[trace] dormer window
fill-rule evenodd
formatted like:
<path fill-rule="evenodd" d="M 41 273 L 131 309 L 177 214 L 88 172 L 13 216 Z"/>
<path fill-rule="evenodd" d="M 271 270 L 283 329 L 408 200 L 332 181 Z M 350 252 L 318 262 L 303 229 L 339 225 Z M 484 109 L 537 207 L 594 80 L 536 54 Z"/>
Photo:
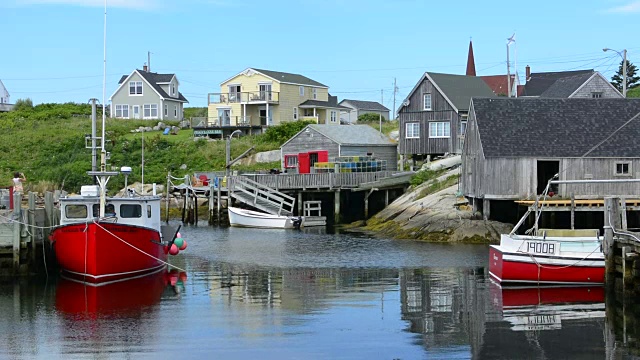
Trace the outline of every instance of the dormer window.
<path fill-rule="evenodd" d="M 130 95 L 143 95 L 142 81 L 131 81 L 130 83 L 129 81 L 129 86 L 130 90 L 129 91 Z"/>
<path fill-rule="evenodd" d="M 430 93 L 426 93 L 425 95 L 424 93 L 424 106 L 423 110 L 432 110 L 431 94 Z"/>

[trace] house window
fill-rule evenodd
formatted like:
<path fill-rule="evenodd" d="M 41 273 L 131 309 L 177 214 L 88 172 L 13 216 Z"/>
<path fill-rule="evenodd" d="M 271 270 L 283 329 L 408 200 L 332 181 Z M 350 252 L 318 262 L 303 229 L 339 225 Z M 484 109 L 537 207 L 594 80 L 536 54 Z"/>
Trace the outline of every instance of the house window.
<path fill-rule="evenodd" d="M 314 101 L 315 100 L 317 99 L 317 88 L 313 88 L 312 93 Z"/>
<path fill-rule="evenodd" d="M 616 162 L 615 165 L 615 175 L 618 176 L 629 176 L 631 173 L 631 163 L 629 162 Z"/>
<path fill-rule="evenodd" d="M 178 116 L 178 108 L 176 104 L 174 107 L 174 117 L 177 118 Z"/>
<path fill-rule="evenodd" d="M 330 113 L 330 121 L 333 123 L 337 122 L 337 112 L 332 110 Z"/>
<path fill-rule="evenodd" d="M 430 122 L 429 125 L 429 138 L 445 138 L 450 137 L 450 123 L 448 122 Z"/>
<path fill-rule="evenodd" d="M 428 94 L 424 94 L 424 105 L 423 110 L 432 110 L 431 95 L 430 93 L 426 93 Z"/>
<path fill-rule="evenodd" d="M 459 135 L 463 136 L 464 135 L 466 134 L 467 123 L 468 122 L 463 120 L 463 121 L 460 122 L 460 128 Z"/>
<path fill-rule="evenodd" d="M 175 88 L 175 84 L 171 84 L 171 91 L 173 96 L 175 96 L 176 93 Z"/>
<path fill-rule="evenodd" d="M 293 120 L 298 120 L 298 109 L 299 108 L 295 107 L 293 109 Z"/>
<path fill-rule="evenodd" d="M 601 92 L 592 92 L 591 94 L 591 98 L 602 98 L 603 93 Z"/>
<path fill-rule="evenodd" d="M 284 156 L 285 158 L 285 168 L 296 168 L 298 165 L 298 156 L 294 154 L 288 154 Z"/>
<path fill-rule="evenodd" d="M 118 118 L 128 119 L 129 117 L 129 106 L 127 105 L 115 105 L 115 117 Z"/>
<path fill-rule="evenodd" d="M 164 106 L 164 116 L 168 116 L 168 106 L 166 103 Z"/>
<path fill-rule="evenodd" d="M 143 107 L 143 118 L 148 119 L 154 119 L 158 118 L 158 105 L 156 104 L 145 104 Z"/>
<path fill-rule="evenodd" d="M 129 83 L 130 91 L 130 95 L 143 95 L 142 85 L 142 81 L 132 81 Z"/>
<path fill-rule="evenodd" d="M 299 92 L 300 96 L 304 96 L 305 92 L 304 86 L 299 86 Z"/>
<path fill-rule="evenodd" d="M 406 126 L 406 138 L 419 138 L 420 136 L 420 124 L 418 123 L 407 123 Z"/>

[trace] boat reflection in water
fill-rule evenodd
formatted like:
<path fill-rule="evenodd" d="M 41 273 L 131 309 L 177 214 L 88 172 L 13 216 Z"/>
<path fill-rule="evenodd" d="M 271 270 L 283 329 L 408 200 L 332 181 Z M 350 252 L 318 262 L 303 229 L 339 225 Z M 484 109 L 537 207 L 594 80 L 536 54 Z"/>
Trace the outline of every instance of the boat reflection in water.
<path fill-rule="evenodd" d="M 493 304 L 497 311 L 502 311 L 503 320 L 510 322 L 512 331 L 557 330 L 562 328 L 562 323 L 571 320 L 579 320 L 605 318 L 605 299 L 604 288 L 600 286 L 548 287 L 503 287 L 492 281 L 490 291 Z"/>
<path fill-rule="evenodd" d="M 141 313 L 146 310 L 151 311 L 152 306 L 159 302 L 166 290 L 170 291 L 174 296 L 180 293 L 186 281 L 186 273 L 173 270 L 169 271 L 164 270 L 144 276 L 100 285 L 91 284 L 65 278 L 61 278 L 56 289 L 56 308 L 61 314 L 79 315 L 83 318 L 99 318 L 104 315 L 110 317 L 125 317 Z"/>

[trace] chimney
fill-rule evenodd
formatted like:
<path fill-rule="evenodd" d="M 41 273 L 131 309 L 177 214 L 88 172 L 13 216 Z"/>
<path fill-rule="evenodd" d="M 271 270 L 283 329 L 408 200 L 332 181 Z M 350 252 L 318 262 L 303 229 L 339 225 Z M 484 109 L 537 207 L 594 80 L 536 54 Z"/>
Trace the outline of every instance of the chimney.
<path fill-rule="evenodd" d="M 148 67 L 146 63 L 144 63 L 143 67 L 143 71 L 148 72 Z"/>
<path fill-rule="evenodd" d="M 529 70 L 531 70 L 529 65 L 527 65 L 526 68 L 526 75 L 525 82 L 528 82 L 529 81 L 531 76 L 531 71 Z"/>

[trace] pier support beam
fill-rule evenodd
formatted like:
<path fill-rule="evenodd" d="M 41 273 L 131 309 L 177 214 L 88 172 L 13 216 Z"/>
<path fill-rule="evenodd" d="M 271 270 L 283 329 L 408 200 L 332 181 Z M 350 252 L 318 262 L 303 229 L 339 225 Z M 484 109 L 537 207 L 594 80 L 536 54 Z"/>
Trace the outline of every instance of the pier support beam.
<path fill-rule="evenodd" d="M 13 235 L 13 274 L 19 274 L 20 256 L 20 246 L 21 224 L 22 219 L 21 206 L 21 200 L 22 194 L 14 194 L 14 207 L 13 218 L 14 222 Z"/>
<path fill-rule="evenodd" d="M 297 202 L 298 216 L 302 216 L 303 212 L 303 192 L 301 191 L 300 190 L 297 194 Z"/>
<path fill-rule="evenodd" d="M 490 216 L 490 200 L 485 198 L 484 200 L 483 198 L 483 220 L 489 220 Z"/>
<path fill-rule="evenodd" d="M 369 198 L 372 193 L 377 190 L 376 188 L 372 188 L 369 192 L 365 194 L 364 205 L 364 215 L 366 221 L 369 217 Z"/>
<path fill-rule="evenodd" d="M 339 224 L 341 219 L 341 205 L 340 203 L 341 199 L 340 194 L 340 190 L 336 190 L 334 193 L 334 222 L 335 224 Z"/>
<path fill-rule="evenodd" d="M 387 190 L 389 189 L 385 190 L 385 206 L 386 208 L 389 204 L 389 190 Z"/>
<path fill-rule="evenodd" d="M 615 281 L 614 235 L 613 230 L 621 228 L 621 220 L 619 212 L 619 198 L 613 197 L 605 197 L 604 222 L 604 230 L 605 234 L 603 246 L 603 252 L 605 256 L 605 279 L 607 287 L 613 288 Z"/>
<path fill-rule="evenodd" d="M 35 266 L 36 262 L 36 223 L 35 217 L 36 209 L 36 193 L 32 192 L 29 192 L 28 197 L 28 204 L 29 208 L 27 226 L 24 227 L 29 235 L 29 238 L 31 246 L 31 250 L 30 257 L 31 266 Z"/>

